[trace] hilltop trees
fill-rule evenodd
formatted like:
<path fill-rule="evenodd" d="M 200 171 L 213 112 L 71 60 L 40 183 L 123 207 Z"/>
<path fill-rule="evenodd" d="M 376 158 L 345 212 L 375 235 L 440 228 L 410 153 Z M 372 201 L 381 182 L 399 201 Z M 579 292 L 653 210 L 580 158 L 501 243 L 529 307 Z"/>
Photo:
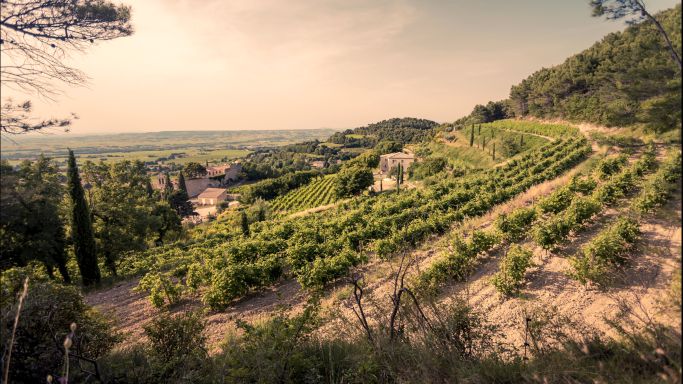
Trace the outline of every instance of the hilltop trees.
<path fill-rule="evenodd" d="M 67 185 L 71 202 L 71 237 L 73 242 L 74 250 L 83 282 L 86 286 L 99 283 L 101 278 L 99 267 L 97 261 L 96 244 L 93 232 L 90 214 L 84 195 L 84 191 L 73 151 L 69 150 L 67 177 Z"/>
<path fill-rule="evenodd" d="M 511 88 L 510 101 L 516 116 L 532 116 L 542 118 L 561 118 L 578 121 L 584 121 L 610 126 L 623 126 L 642 125 L 650 131 L 659 133 L 681 128 L 681 75 L 680 66 L 672 66 L 669 50 L 652 22 L 646 21 L 629 27 L 625 31 L 610 34 L 588 49 L 567 59 L 563 64 L 550 68 L 541 69 Z M 681 5 L 655 15 L 658 23 L 670 35 L 673 42 L 680 42 L 681 20 Z M 616 11 L 608 11 L 604 0 L 602 11 L 609 15 Z M 623 1 L 632 5 L 636 1 Z"/>
<path fill-rule="evenodd" d="M 608 20 L 615 20 L 625 18 L 630 18 L 627 22 L 631 24 L 648 20 L 653 23 L 665 41 L 672 58 L 678 65 L 680 71 L 682 67 L 682 64 L 680 56 L 673 44 L 668 34 L 660 22 L 651 14 L 647 10 L 643 0 L 591 0 L 590 3 L 593 9 L 593 17 L 605 16 Z"/>

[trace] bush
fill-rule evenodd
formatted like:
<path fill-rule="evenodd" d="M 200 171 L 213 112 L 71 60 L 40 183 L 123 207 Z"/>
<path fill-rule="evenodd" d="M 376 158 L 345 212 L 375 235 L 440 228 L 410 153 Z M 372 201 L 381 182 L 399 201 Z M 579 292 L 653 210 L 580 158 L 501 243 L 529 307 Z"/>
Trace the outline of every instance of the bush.
<path fill-rule="evenodd" d="M 515 242 L 520 240 L 525 237 L 528 232 L 529 228 L 536 218 L 536 211 L 532 208 L 526 208 L 519 208 L 513 211 L 509 215 L 501 214 L 496 218 L 495 225 L 497 229 L 502 235 L 504 239 L 510 242 Z"/>
<path fill-rule="evenodd" d="M 135 290 L 139 292 L 148 292 L 150 301 L 156 308 L 161 308 L 165 306 L 171 306 L 175 304 L 179 301 L 182 294 L 182 285 L 174 282 L 167 274 L 156 272 L 149 272 L 140 280 Z"/>
<path fill-rule="evenodd" d="M 70 325 L 76 322 L 77 328 L 73 342 L 72 351 L 88 358 L 97 359 L 105 354 L 122 338 L 113 332 L 110 323 L 96 311 L 86 305 L 81 294 L 76 287 L 61 285 L 41 278 L 29 269 L 20 269 L 14 268 L 3 272 L 0 281 L 2 292 L 2 325 L 0 337 L 7 349 L 18 305 L 18 295 L 22 290 L 24 278 L 29 275 L 28 293 L 23 303 L 14 341 L 10 369 L 10 382 L 43 383 L 48 374 L 56 376 L 62 373 L 64 361 L 62 342 L 70 331 Z M 79 373 L 73 371 L 72 378 Z"/>
<path fill-rule="evenodd" d="M 527 269 L 534 264 L 532 262 L 532 252 L 524 247 L 514 244 L 510 248 L 501 261 L 498 272 L 493 277 L 491 281 L 498 291 L 504 295 L 508 296 L 517 292 L 520 287 Z"/>
<path fill-rule="evenodd" d="M 621 217 L 612 224 L 595 236 L 587 245 L 583 247 L 580 255 L 571 258 L 570 262 L 572 269 L 569 275 L 583 284 L 592 281 L 601 285 L 607 284 L 612 276 L 608 273 L 617 267 L 623 266 L 626 262 L 626 256 L 638 239 L 640 231 L 637 223 L 634 219 Z"/>

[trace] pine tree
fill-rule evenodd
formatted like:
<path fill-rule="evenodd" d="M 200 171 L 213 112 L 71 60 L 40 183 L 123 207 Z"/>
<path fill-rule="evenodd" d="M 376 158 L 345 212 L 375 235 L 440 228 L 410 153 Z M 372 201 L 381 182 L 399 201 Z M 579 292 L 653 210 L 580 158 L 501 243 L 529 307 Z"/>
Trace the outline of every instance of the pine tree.
<path fill-rule="evenodd" d="M 246 211 L 242 211 L 241 216 L 241 225 L 242 233 L 244 237 L 248 237 L 250 233 L 249 223 Z"/>
<path fill-rule="evenodd" d="M 187 195 L 188 193 L 188 192 L 184 176 L 182 170 L 179 174 L 178 183 L 178 189 L 184 191 Z"/>
<path fill-rule="evenodd" d="M 470 142 L 470 147 L 472 147 L 474 143 L 474 124 L 473 124 L 471 129 Z"/>
<path fill-rule="evenodd" d="M 96 245 L 89 210 L 85 198 L 84 192 L 73 151 L 69 149 L 67 177 L 68 179 L 67 184 L 72 204 L 71 211 L 72 240 L 77 261 L 81 275 L 84 286 L 100 283 L 101 276 L 97 260 Z"/>

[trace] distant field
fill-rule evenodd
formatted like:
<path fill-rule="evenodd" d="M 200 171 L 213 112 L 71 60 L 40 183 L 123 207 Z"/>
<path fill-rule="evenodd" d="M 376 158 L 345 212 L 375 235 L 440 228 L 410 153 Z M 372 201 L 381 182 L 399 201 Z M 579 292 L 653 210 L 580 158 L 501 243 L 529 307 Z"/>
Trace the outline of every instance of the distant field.
<path fill-rule="evenodd" d="M 335 131 L 330 129 L 318 129 L 314 130 L 278 130 L 256 131 L 193 131 L 141 133 L 127 133 L 108 135 L 72 136 L 68 134 L 12 137 L 12 141 L 1 137 L 2 150 L 0 152 L 0 157 L 14 163 L 27 159 L 34 159 L 41 154 L 54 158 L 59 162 L 64 160 L 68 149 L 72 149 L 80 159 L 112 161 L 129 160 L 154 161 L 159 158 L 169 157 L 173 154 L 184 154 L 183 158 L 167 159 L 167 163 L 182 164 L 191 161 L 203 162 L 234 158 L 246 155 L 252 148 L 266 146 L 277 146 L 317 139 L 323 140 L 329 137 Z"/>

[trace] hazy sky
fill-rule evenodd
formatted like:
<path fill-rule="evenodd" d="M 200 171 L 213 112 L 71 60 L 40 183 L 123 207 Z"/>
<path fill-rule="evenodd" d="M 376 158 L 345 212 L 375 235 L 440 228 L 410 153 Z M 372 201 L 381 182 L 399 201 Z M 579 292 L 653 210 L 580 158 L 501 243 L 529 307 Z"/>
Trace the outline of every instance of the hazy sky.
<path fill-rule="evenodd" d="M 588 0 L 521 0 L 509 1 L 419 0 L 406 1 L 312 0 L 127 0 L 132 7 L 135 35 L 99 44 L 85 54 L 74 54 L 69 61 L 92 77 L 87 88 L 62 88 L 66 92 L 57 102 L 35 101 L 37 115 L 59 117 L 75 111 L 81 118 L 72 127 L 73 134 L 176 130 L 349 128 L 392 117 L 412 116 L 450 122 L 470 112 L 475 104 L 507 97 L 510 87 L 539 68 L 561 63 L 566 57 L 590 46 L 608 32 L 623 29 L 623 24 L 590 17 Z M 673 7 L 679 0 L 647 0 L 647 5 L 653 11 Z M 3 96 L 23 97 L 3 87 Z"/>

